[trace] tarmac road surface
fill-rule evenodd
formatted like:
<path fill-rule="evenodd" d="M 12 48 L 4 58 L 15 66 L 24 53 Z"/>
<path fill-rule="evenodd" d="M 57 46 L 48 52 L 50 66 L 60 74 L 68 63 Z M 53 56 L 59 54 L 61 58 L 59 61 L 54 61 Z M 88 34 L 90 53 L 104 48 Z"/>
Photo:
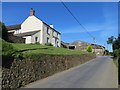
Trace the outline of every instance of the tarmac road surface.
<path fill-rule="evenodd" d="M 70 69 L 53 75 L 44 79 L 39 80 L 35 82 L 29 84 L 22 88 L 118 88 L 118 75 L 117 68 L 114 64 L 112 59 L 108 56 L 100 56 L 84 64 L 74 67 Z"/>

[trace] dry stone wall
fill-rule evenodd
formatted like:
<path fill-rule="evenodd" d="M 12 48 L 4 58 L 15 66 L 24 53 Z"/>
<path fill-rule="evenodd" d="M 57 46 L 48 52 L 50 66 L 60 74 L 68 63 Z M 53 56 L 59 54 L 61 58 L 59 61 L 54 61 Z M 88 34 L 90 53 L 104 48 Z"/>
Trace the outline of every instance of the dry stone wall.
<path fill-rule="evenodd" d="M 95 59 L 95 55 L 91 54 L 85 54 L 81 56 L 64 56 L 48 55 L 42 55 L 40 59 L 38 60 L 31 59 L 21 60 L 13 60 L 12 64 L 10 68 L 3 68 L 2 79 L 2 86 L 3 90 L 8 90 L 14 88 L 18 88 L 30 83 L 31 82 L 33 82 L 40 79 L 47 77 L 56 73 L 59 72 L 66 70 L 70 68 L 86 62 L 93 59 L 94 57 Z"/>

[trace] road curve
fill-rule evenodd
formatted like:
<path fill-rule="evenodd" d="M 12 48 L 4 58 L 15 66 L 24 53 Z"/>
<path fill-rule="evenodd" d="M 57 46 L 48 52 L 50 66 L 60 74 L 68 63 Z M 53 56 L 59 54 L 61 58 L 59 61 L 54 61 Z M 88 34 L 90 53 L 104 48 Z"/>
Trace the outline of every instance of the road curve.
<path fill-rule="evenodd" d="M 44 79 L 39 80 L 35 82 L 29 84 L 22 88 L 118 88 L 118 80 L 117 69 L 113 62 L 113 61 L 110 57 L 106 56 L 100 56 L 86 63 L 75 67 L 65 71 L 55 74 L 52 76 L 48 77 Z"/>

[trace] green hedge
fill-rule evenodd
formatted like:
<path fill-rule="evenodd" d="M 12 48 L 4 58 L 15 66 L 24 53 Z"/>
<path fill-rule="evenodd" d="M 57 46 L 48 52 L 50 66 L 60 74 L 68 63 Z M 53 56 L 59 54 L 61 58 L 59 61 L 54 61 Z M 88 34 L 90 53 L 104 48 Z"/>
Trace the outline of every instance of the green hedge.
<path fill-rule="evenodd" d="M 113 56 L 115 57 L 119 57 L 120 55 L 120 49 L 117 49 L 113 51 Z"/>
<path fill-rule="evenodd" d="M 14 47 L 9 43 L 3 40 L 2 41 L 2 55 L 6 56 L 11 55 L 16 51 Z"/>

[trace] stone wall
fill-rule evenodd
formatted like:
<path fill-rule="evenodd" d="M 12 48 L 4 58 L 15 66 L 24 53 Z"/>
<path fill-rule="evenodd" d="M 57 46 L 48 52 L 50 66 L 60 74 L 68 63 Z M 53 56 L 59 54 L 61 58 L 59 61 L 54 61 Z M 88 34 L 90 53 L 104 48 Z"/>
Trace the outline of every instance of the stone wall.
<path fill-rule="evenodd" d="M 29 59 L 25 60 L 13 60 L 11 65 L 10 68 L 3 68 L 2 78 L 3 78 L 2 82 L 2 86 L 4 90 L 6 89 L 17 88 L 18 88 L 35 81 L 49 76 L 55 74 L 55 73 L 63 71 L 75 66 L 86 62 L 96 57 L 94 56 L 96 55 L 90 54 L 83 54 L 85 55 L 77 56 L 58 56 L 54 55 L 56 56 L 50 55 L 42 55 L 40 59 L 38 60 Z"/>
<path fill-rule="evenodd" d="M 25 39 L 21 37 L 14 36 L 13 33 L 8 33 L 8 38 L 10 42 L 17 43 L 25 43 Z"/>

